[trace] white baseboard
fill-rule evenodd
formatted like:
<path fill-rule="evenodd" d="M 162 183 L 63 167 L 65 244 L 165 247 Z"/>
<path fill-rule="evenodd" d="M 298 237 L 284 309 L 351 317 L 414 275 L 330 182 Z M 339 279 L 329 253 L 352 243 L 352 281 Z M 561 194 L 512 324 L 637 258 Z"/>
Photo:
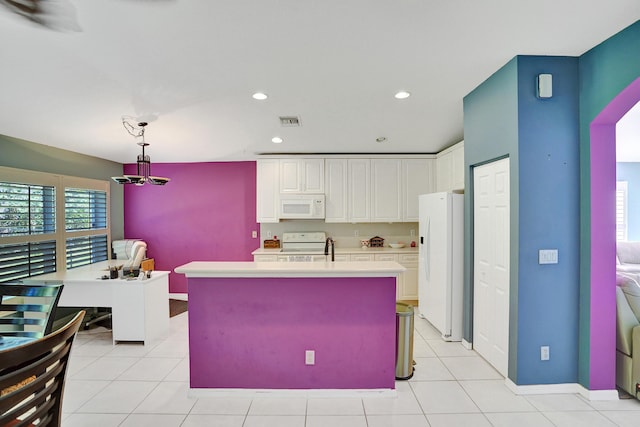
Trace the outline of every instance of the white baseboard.
<path fill-rule="evenodd" d="M 188 293 L 169 293 L 169 298 L 172 299 L 180 300 L 184 301 L 188 301 Z"/>
<path fill-rule="evenodd" d="M 473 348 L 473 344 L 464 339 L 462 339 L 461 344 L 468 350 L 472 350 Z"/>
<path fill-rule="evenodd" d="M 219 397 L 254 398 L 262 397 L 277 398 L 293 398 L 297 397 L 310 398 L 368 398 L 372 397 L 397 398 L 397 391 L 394 389 L 218 389 L 196 388 L 189 388 L 188 397 L 202 398 L 200 397 Z"/>
<path fill-rule="evenodd" d="M 506 386 L 516 394 L 521 395 L 548 394 L 579 394 L 589 400 L 617 400 L 619 399 L 617 390 L 588 390 L 581 385 L 576 383 L 552 384 L 526 385 L 521 386 L 514 383 L 508 378 L 505 381 Z"/>

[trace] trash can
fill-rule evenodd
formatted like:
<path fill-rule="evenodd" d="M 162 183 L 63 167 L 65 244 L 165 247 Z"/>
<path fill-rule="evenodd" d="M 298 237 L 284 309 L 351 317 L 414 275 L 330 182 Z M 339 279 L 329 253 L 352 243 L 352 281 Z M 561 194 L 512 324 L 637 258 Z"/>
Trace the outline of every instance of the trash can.
<path fill-rule="evenodd" d="M 396 365 L 395 378 L 398 380 L 409 380 L 413 375 L 413 346 L 414 324 L 414 309 L 412 305 L 407 304 L 400 302 L 396 302 Z"/>

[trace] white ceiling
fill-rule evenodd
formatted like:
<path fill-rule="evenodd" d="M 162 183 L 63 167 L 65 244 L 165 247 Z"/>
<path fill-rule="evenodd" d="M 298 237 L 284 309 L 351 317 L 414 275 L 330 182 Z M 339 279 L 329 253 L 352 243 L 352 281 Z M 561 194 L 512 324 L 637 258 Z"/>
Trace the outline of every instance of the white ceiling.
<path fill-rule="evenodd" d="M 45 5 L 71 19 L 48 22 L 56 28 L 78 26 L 80 31 L 54 30 L 36 24 L 0 6 L 0 133 L 120 162 L 133 162 L 140 149 L 121 124 L 123 114 L 149 121 L 146 137 L 153 162 L 182 162 L 250 159 L 263 152 L 316 153 L 436 152 L 464 138 L 462 98 L 517 54 L 578 56 L 640 18 L 639 0 L 474 0 L 82 0 L 44 0 Z M 298 115 L 303 126 L 297 128 L 281 128 L 279 115 Z M 269 94 L 268 101 L 254 101 L 250 95 L 258 90 Z M 413 95 L 405 100 L 397 100 L 392 95 L 402 88 Z M 271 138 L 277 135 L 285 139 L 281 145 L 272 144 Z M 377 137 L 387 137 L 386 143 L 376 143 Z"/>

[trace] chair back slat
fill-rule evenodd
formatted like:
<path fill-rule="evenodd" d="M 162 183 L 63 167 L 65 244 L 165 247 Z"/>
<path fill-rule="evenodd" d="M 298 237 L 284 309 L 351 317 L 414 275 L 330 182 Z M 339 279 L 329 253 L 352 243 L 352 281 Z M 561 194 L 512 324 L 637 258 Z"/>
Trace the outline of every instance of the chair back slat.
<path fill-rule="evenodd" d="M 20 422 L 16 425 L 60 426 L 61 420 L 61 409 L 65 377 L 73 341 L 86 312 L 80 311 L 71 321 L 57 331 L 28 343 L 4 350 L 0 350 L 0 388 L 2 392 L 0 398 L 0 426 Z"/>
<path fill-rule="evenodd" d="M 55 313 L 64 284 L 36 284 L 32 285 L 16 284 L 0 284 L 0 335 L 42 337 L 52 331 Z"/>

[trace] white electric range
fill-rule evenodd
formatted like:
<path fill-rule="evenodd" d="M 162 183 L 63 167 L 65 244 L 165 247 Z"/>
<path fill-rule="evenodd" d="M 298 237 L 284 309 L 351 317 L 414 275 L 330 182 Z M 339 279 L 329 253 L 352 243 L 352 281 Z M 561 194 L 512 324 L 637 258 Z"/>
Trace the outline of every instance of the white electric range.
<path fill-rule="evenodd" d="M 279 261 L 299 262 L 322 261 L 326 261 L 326 257 L 324 254 L 324 250 L 326 242 L 326 232 L 284 232 L 282 238 L 281 252 L 286 256 L 286 259 L 280 259 L 284 257 L 279 257 Z"/>

